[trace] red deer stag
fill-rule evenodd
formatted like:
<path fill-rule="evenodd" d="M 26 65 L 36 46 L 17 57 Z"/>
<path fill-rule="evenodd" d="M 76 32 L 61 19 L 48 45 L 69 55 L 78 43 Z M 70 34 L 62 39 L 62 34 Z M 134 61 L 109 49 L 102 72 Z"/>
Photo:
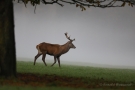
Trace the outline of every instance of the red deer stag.
<path fill-rule="evenodd" d="M 58 60 L 59 68 L 60 66 L 60 57 L 63 53 L 64 54 L 68 52 L 70 48 L 74 48 L 75 49 L 76 48 L 72 42 L 76 39 L 71 40 L 73 39 L 69 39 L 71 38 L 67 36 L 67 33 L 65 33 L 66 38 L 69 40 L 68 42 L 63 45 L 56 44 L 52 44 L 43 42 L 37 45 L 36 47 L 38 51 L 38 53 L 35 57 L 34 64 L 35 66 L 36 60 L 37 58 L 42 55 L 42 60 L 47 67 L 47 65 L 45 61 L 46 54 L 53 56 L 54 56 L 54 63 L 50 66 L 53 66 L 56 62 L 56 58 Z"/>

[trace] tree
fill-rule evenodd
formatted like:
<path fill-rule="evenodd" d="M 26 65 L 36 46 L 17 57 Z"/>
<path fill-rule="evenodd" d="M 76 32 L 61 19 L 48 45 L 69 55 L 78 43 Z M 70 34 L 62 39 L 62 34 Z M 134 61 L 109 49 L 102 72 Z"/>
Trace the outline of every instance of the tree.
<path fill-rule="evenodd" d="M 6 76 L 12 76 L 12 75 L 16 76 L 16 63 L 15 50 L 15 46 L 14 31 L 14 22 L 13 11 L 13 7 L 12 0 L 1 0 L 0 3 L 0 74 Z"/>
<path fill-rule="evenodd" d="M 13 9 L 13 5 L 12 1 L 17 1 L 19 3 L 23 2 L 26 7 L 27 7 L 28 2 L 29 2 L 35 7 L 35 11 L 38 4 L 39 6 L 41 2 L 42 3 L 46 5 L 51 4 L 57 4 L 63 7 L 66 4 L 71 4 L 77 6 L 75 7 L 80 7 L 82 11 L 86 10 L 87 6 L 88 8 L 93 7 L 103 8 L 118 7 L 123 7 L 127 4 L 132 7 L 135 5 L 135 0 L 0 0 L 0 75 L 9 76 L 16 76 L 16 61 L 15 44 L 14 27 L 14 22 Z"/>

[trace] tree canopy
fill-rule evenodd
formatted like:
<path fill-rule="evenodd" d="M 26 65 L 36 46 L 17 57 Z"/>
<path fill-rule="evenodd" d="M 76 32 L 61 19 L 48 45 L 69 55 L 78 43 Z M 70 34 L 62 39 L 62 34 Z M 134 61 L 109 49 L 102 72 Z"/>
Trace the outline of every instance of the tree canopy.
<path fill-rule="evenodd" d="M 135 0 L 15 0 L 13 1 L 18 1 L 18 3 L 23 2 L 25 5 L 26 7 L 29 1 L 31 4 L 31 5 L 35 6 L 35 8 L 36 10 L 36 6 L 40 4 L 41 3 L 46 4 L 44 5 L 51 4 L 57 4 L 63 7 L 65 3 L 68 4 L 76 5 L 76 7 L 80 7 L 82 11 L 86 10 L 86 7 L 90 8 L 91 7 L 107 8 L 114 7 L 124 7 L 126 4 L 132 7 L 135 5 Z"/>

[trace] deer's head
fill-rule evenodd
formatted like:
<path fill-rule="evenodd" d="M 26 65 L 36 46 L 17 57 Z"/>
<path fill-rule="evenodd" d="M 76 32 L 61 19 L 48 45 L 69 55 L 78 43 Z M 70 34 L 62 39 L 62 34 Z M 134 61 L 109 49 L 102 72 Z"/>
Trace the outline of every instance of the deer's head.
<path fill-rule="evenodd" d="M 70 36 L 67 36 L 67 31 L 65 34 L 66 38 L 70 41 L 68 41 L 69 48 L 74 48 L 75 49 L 76 48 L 72 42 L 76 40 L 74 39 L 70 39 Z"/>

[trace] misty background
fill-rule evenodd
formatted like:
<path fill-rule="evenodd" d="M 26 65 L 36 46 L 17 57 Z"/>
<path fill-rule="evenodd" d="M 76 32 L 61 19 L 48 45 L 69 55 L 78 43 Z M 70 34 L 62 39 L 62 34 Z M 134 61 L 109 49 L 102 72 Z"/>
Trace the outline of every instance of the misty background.
<path fill-rule="evenodd" d="M 74 5 L 70 5 L 66 4 L 62 7 L 56 4 L 52 5 L 42 5 L 44 4 L 37 5 L 36 10 L 36 14 L 34 14 L 34 7 L 29 4 L 26 9 L 25 4 L 15 3 L 14 4 L 15 33 L 16 45 L 16 50 L 17 58 L 30 58 L 26 60 L 34 60 L 35 55 L 37 54 L 36 45 L 42 42 L 46 42 L 54 44 L 60 44 L 60 45 L 64 44 L 68 41 L 63 33 L 68 32 L 68 35 L 72 35 L 69 37 L 76 40 L 72 43 L 76 46 L 76 49 L 72 49 L 67 53 L 61 56 L 61 62 L 66 61 L 73 62 L 77 62 L 92 63 L 99 64 L 114 65 L 135 66 L 135 11 L 134 13 L 135 8 L 133 6 L 133 8 L 128 6 L 120 8 L 108 8 L 104 9 L 100 8 L 95 8 L 91 7 L 82 12 L 80 8 L 76 8 Z M 53 62 L 54 57 L 47 55 L 46 56 L 46 60 L 49 60 Z M 42 62 L 41 57 L 36 60 Z"/>

